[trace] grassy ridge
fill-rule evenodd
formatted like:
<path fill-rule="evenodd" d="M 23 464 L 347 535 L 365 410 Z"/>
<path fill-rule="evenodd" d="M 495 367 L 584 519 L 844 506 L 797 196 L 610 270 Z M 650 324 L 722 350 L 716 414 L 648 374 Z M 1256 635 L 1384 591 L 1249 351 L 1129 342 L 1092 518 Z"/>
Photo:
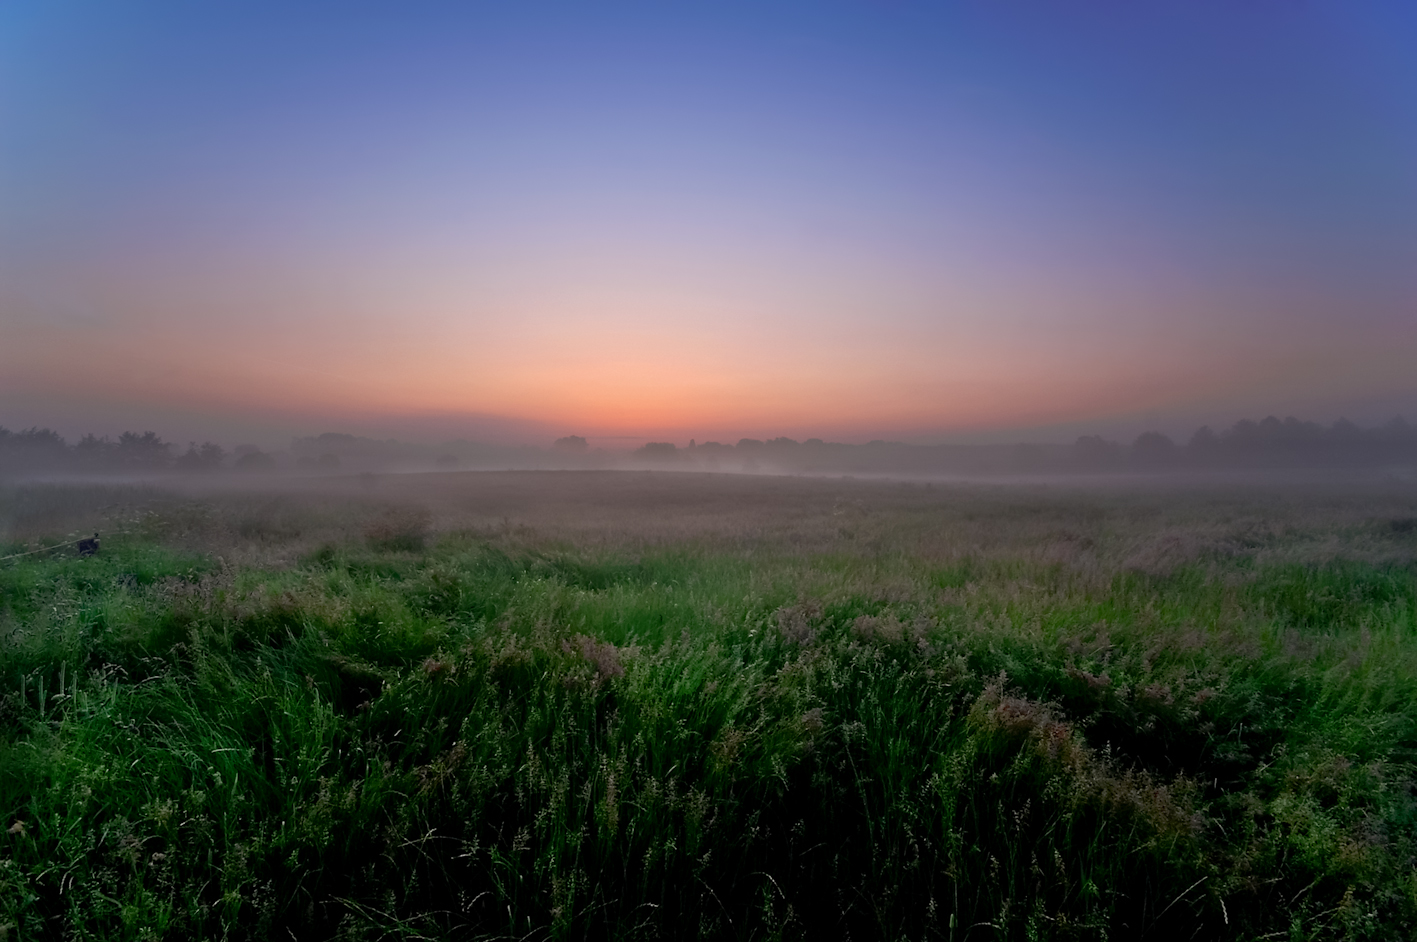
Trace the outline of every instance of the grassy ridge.
<path fill-rule="evenodd" d="M 418 511 L 386 512 L 275 564 L 183 548 L 161 521 L 202 515 L 200 504 L 163 511 L 92 559 L 30 558 L 0 565 L 0 810 L 14 826 L 0 844 L 0 924 L 19 937 L 270 937 L 739 938 L 1396 938 L 1417 927 L 1417 592 L 1412 533 L 1379 528 L 1385 552 L 1290 560 L 1278 549 L 1337 529 L 1209 541 L 1178 554 L 1174 527 L 1140 550 L 1124 541 L 1094 500 L 1061 501 L 1047 547 L 921 552 L 908 534 L 932 532 L 927 506 L 873 527 L 872 508 L 832 502 L 821 539 L 663 540 L 637 546 L 472 529 L 430 536 Z M 983 507 L 981 526 L 1018 529 L 1017 516 Z M 287 507 L 264 511 L 293 534 Z"/>

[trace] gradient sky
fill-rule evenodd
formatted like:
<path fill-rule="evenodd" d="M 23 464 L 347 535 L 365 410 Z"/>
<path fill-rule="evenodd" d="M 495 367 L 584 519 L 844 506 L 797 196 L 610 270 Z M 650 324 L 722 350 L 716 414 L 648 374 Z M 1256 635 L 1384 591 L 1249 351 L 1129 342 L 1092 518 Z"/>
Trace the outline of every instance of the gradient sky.
<path fill-rule="evenodd" d="M 1374 421 L 1417 405 L 1417 4 L 1402 2 L 1268 0 L 723 3 L 118 3 L 12 0 L 0 6 L 0 425 L 52 424 L 68 435 L 147 427 L 177 438 L 327 431 L 538 442 L 572 432 L 611 442 L 777 436 L 930 440 L 1234 420 L 1273 412 Z"/>

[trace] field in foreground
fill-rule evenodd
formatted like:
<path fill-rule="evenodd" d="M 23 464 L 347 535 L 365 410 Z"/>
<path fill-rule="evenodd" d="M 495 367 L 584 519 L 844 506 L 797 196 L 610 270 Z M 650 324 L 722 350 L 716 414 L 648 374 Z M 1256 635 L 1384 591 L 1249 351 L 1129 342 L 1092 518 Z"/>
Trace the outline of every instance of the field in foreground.
<path fill-rule="evenodd" d="M 1398 939 L 1417 932 L 1417 494 L 1412 485 L 1246 487 L 954 487 L 682 474 L 525 473 L 394 476 L 300 491 L 30 485 L 0 491 L 0 557 L 99 528 L 103 551 L 85 560 L 64 549 L 0 562 L 0 889 L 0 938 L 317 938 Z"/>

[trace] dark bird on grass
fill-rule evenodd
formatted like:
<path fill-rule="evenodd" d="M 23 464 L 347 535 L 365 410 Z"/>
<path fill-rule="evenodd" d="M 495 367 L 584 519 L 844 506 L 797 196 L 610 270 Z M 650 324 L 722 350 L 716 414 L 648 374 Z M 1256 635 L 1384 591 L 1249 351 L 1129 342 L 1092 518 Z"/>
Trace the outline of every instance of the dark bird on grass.
<path fill-rule="evenodd" d="M 99 534 L 95 532 L 92 538 L 81 539 L 78 543 L 78 552 L 81 557 L 85 557 L 92 556 L 98 553 L 100 546 Z"/>

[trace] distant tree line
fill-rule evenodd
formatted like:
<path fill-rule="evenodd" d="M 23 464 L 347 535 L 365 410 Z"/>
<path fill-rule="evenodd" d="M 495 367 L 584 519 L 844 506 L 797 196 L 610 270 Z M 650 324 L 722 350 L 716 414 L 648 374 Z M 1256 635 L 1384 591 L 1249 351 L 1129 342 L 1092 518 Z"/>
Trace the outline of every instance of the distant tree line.
<path fill-rule="evenodd" d="M 189 443 L 185 450 L 152 432 L 124 432 L 115 439 L 88 434 L 71 445 L 53 429 L 33 427 L 15 432 L 0 426 L 0 474 L 51 473 L 97 474 L 116 473 L 205 473 L 217 471 L 259 471 L 283 469 L 322 473 L 383 469 L 452 469 L 464 462 L 495 461 L 509 455 L 541 455 L 540 450 L 524 448 L 508 449 L 457 440 L 433 446 L 364 438 L 342 433 L 326 433 L 316 436 L 293 439 L 289 452 L 268 453 L 254 445 L 241 444 L 229 451 L 211 441 Z"/>
<path fill-rule="evenodd" d="M 729 461 L 739 467 L 801 471 L 1037 473 L 1203 469 L 1248 469 L 1368 467 L 1417 464 L 1417 429 L 1400 417 L 1374 428 L 1363 428 L 1345 419 L 1328 426 L 1291 417 L 1282 420 L 1272 416 L 1259 421 L 1243 420 L 1220 432 L 1202 426 L 1183 444 L 1158 431 L 1147 431 L 1128 444 L 1093 435 L 1080 436 L 1073 445 L 1037 444 L 923 446 L 877 440 L 861 445 L 826 442 L 815 438 L 800 442 L 783 436 L 772 440 L 742 439 L 735 444 L 690 442 L 688 449 L 665 442 L 650 442 L 633 453 L 641 461 L 658 464 L 672 462 L 712 466 Z"/>
<path fill-rule="evenodd" d="M 927 446 L 877 440 L 861 445 L 827 442 L 820 439 L 741 439 L 735 444 L 691 441 L 686 449 L 670 442 L 650 442 L 632 453 L 631 460 L 648 466 L 728 470 L 845 473 L 933 473 L 990 474 L 1148 471 L 1198 469 L 1363 468 L 1417 465 L 1417 429 L 1400 417 L 1368 429 L 1343 419 L 1330 425 L 1272 416 L 1259 421 L 1243 420 L 1219 432 L 1203 426 L 1182 444 L 1157 431 L 1145 432 L 1128 444 L 1093 435 L 1082 436 L 1072 444 L 946 445 Z M 190 443 L 183 452 L 151 432 L 124 432 L 116 440 L 89 434 L 70 446 L 55 430 L 35 427 L 13 432 L 0 426 L 0 473 L 51 472 L 96 473 L 209 472 L 224 469 L 247 471 L 275 468 L 283 461 L 302 469 L 324 472 L 378 468 L 446 470 L 459 467 L 601 467 L 622 459 L 589 450 L 585 437 L 570 435 L 557 440 L 549 451 L 525 447 L 509 448 L 459 441 L 430 446 L 328 433 L 292 441 L 291 453 L 280 460 L 251 445 L 238 445 L 230 454 L 214 442 Z"/>
<path fill-rule="evenodd" d="M 1136 438 L 1129 447 L 1094 436 L 1083 436 L 1073 445 L 1079 465 L 1092 469 L 1119 468 L 1257 468 L 1369 466 L 1417 462 L 1417 430 L 1400 416 L 1381 426 L 1365 429 L 1343 418 L 1329 426 L 1292 417 L 1281 420 L 1272 415 L 1260 421 L 1243 420 L 1220 432 L 1203 425 L 1183 445 L 1156 431 L 1146 432 Z"/>
<path fill-rule="evenodd" d="M 450 470 L 465 466 L 475 466 L 480 462 L 495 461 L 508 455 L 545 454 L 539 449 L 497 447 L 463 440 L 456 440 L 435 444 L 418 444 L 389 439 L 375 439 L 343 433 L 328 432 L 315 436 L 293 438 L 290 451 L 298 467 L 326 471 L 388 468 L 410 470 L 425 469 Z M 585 439 L 572 436 L 555 443 L 555 451 L 585 451 Z"/>
<path fill-rule="evenodd" d="M 214 442 L 190 443 L 184 452 L 152 432 L 124 432 L 115 439 L 88 434 L 72 445 L 52 429 L 35 427 L 15 432 L 0 426 L 0 472 L 45 471 L 83 473 L 143 473 L 169 471 L 199 473 L 227 468 L 248 469 L 274 465 L 274 459 L 252 446 L 240 446 L 231 454 Z"/>

